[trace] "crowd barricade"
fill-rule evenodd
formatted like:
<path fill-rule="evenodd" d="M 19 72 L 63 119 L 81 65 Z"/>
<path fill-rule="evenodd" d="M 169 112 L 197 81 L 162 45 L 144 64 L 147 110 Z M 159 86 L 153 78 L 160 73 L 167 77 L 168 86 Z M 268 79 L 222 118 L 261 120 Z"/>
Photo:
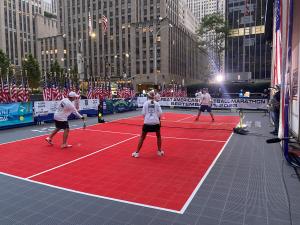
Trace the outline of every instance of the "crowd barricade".
<path fill-rule="evenodd" d="M 23 126 L 36 124 L 40 124 L 46 122 L 53 122 L 54 117 L 54 113 L 56 110 L 60 101 L 36 101 L 34 102 L 15 103 L 7 104 L 0 104 L 0 129 L 4 129 Z M 103 114 L 108 114 L 119 113 L 138 109 L 137 100 L 138 99 L 134 98 L 132 99 L 108 99 L 100 102 L 99 99 L 81 99 L 77 105 L 78 109 L 81 114 L 85 114 L 89 117 L 96 116 L 98 115 L 98 107 L 101 102 L 103 109 Z M 72 113 L 68 119 L 77 119 Z"/>
<path fill-rule="evenodd" d="M 267 109 L 268 99 L 264 98 L 257 99 L 257 98 L 253 99 L 249 98 L 213 98 L 212 108 L 215 109 L 238 109 L 261 110 L 265 110 Z M 164 107 L 179 108 L 199 108 L 201 103 L 201 99 L 200 98 L 178 97 L 161 97 L 159 104 Z M 147 99 L 146 97 L 138 97 L 137 101 L 139 107 L 142 107 L 144 103 Z"/>

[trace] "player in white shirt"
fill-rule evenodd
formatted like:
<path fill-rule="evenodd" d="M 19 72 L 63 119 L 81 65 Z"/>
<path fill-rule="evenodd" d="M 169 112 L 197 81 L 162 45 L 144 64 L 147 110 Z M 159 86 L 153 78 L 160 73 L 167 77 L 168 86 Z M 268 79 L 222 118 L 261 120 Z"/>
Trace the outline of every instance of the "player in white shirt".
<path fill-rule="evenodd" d="M 198 121 L 201 114 L 201 112 L 203 112 L 207 111 L 210 115 L 212 119 L 213 122 L 214 120 L 214 116 L 211 110 L 212 103 L 212 99 L 209 93 L 208 94 L 208 89 L 206 88 L 204 88 L 203 91 L 200 102 L 201 105 L 199 109 L 198 114 L 195 120 L 196 121 Z"/>
<path fill-rule="evenodd" d="M 164 151 L 161 150 L 162 140 L 161 141 L 160 124 L 160 118 L 162 114 L 162 111 L 160 106 L 159 103 L 154 100 L 155 96 L 155 92 L 151 90 L 148 94 L 148 96 L 149 100 L 146 101 L 143 106 L 142 113 L 144 117 L 144 123 L 141 136 L 139 140 L 138 146 L 136 151 L 132 153 L 133 157 L 137 158 L 139 157 L 139 153 L 141 149 L 148 132 L 155 132 L 157 137 L 157 145 L 158 149 L 157 153 L 160 157 L 164 155 Z"/>
<path fill-rule="evenodd" d="M 57 109 L 54 114 L 54 120 L 56 128 L 50 135 L 50 136 L 45 139 L 50 145 L 53 145 L 52 140 L 53 138 L 57 133 L 59 131 L 62 129 L 64 130 L 63 139 L 63 143 L 60 148 L 65 148 L 72 147 L 72 145 L 68 145 L 67 142 L 69 132 L 69 128 L 68 119 L 69 115 L 73 113 L 74 114 L 78 117 L 82 119 L 84 119 L 84 118 L 77 110 L 72 102 L 77 98 L 79 97 L 75 92 L 71 92 L 68 94 L 68 98 L 65 98 L 61 100 L 59 104 Z"/>
<path fill-rule="evenodd" d="M 202 96 L 202 91 L 200 90 L 196 92 L 195 96 L 196 98 L 200 98 L 201 100 Z"/>
<path fill-rule="evenodd" d="M 157 102 L 159 102 L 161 98 L 159 93 L 156 91 L 155 90 L 155 95 L 154 100 Z"/>

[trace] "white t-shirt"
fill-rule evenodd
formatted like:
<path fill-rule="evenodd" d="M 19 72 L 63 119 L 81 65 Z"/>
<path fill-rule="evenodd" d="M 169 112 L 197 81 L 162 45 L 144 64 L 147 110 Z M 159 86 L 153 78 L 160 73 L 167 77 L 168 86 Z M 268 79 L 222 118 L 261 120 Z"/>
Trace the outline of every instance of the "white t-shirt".
<path fill-rule="evenodd" d="M 202 98 L 202 92 L 200 91 L 201 92 L 197 92 L 195 95 L 196 98 Z"/>
<path fill-rule="evenodd" d="M 200 105 L 205 105 L 210 106 L 211 104 L 212 99 L 209 93 L 204 93 L 206 94 L 202 94 L 202 98 L 201 102 L 202 104 Z"/>
<path fill-rule="evenodd" d="M 78 117 L 80 118 L 83 117 L 79 114 L 74 105 L 68 98 L 65 98 L 61 100 L 54 114 L 54 119 L 57 121 L 66 121 L 68 120 L 68 116 L 73 113 Z"/>
<path fill-rule="evenodd" d="M 159 119 L 162 113 L 161 107 L 160 106 L 158 102 L 155 101 L 154 100 L 152 105 L 151 100 L 147 100 L 143 105 L 142 113 L 144 116 L 144 124 L 153 125 L 160 124 L 160 119 Z"/>

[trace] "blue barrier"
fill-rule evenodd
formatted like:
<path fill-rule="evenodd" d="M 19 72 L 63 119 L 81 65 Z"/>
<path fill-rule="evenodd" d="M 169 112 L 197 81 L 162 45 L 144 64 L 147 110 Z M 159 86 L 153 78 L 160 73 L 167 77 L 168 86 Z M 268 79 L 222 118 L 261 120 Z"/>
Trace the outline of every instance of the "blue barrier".
<path fill-rule="evenodd" d="M 33 112 L 32 102 L 20 102 L 20 103 L 0 104 L 0 129 L 4 129 L 14 127 L 30 125 L 34 123 Z"/>
<path fill-rule="evenodd" d="M 43 122 L 47 123 L 53 122 L 54 118 L 54 113 L 44 112 L 46 113 L 34 116 L 34 111 L 33 102 L 26 102 L 23 103 L 0 104 L 0 129 L 5 129 L 31 125 L 38 124 Z M 103 114 L 106 115 L 108 114 L 119 113 L 136 110 L 138 107 L 136 98 L 132 99 L 115 99 L 107 100 L 103 101 Z M 78 111 L 82 114 L 86 114 L 89 117 L 98 116 L 98 110 L 94 109 L 85 109 Z M 71 120 L 76 118 L 72 113 L 69 118 Z"/>

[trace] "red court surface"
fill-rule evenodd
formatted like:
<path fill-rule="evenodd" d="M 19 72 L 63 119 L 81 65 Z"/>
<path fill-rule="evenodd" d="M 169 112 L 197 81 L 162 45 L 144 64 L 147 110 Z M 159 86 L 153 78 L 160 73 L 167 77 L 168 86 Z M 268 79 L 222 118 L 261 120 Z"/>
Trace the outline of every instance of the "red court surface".
<path fill-rule="evenodd" d="M 233 127 L 237 125 L 239 118 L 234 116 L 216 116 L 216 122 L 211 122 L 209 116 L 202 116 L 199 123 L 194 122 L 194 116 L 186 114 L 165 113 L 162 123 L 163 149 L 166 155 L 162 157 L 156 156 L 156 139 L 155 134 L 148 135 L 140 154 L 140 158 L 132 158 L 131 154 L 136 148 L 141 127 L 135 124 L 142 124 L 141 116 L 121 120 L 114 122 L 90 126 L 86 130 L 78 129 L 71 131 L 69 141 L 74 147 L 64 150 L 60 150 L 61 134 L 54 140 L 54 146 L 49 146 L 44 140 L 45 136 L 28 139 L 0 145 L 0 171 L 4 173 L 53 186 L 92 195 L 170 211 L 181 212 L 185 209 L 208 172 L 210 168 L 231 135 Z"/>

